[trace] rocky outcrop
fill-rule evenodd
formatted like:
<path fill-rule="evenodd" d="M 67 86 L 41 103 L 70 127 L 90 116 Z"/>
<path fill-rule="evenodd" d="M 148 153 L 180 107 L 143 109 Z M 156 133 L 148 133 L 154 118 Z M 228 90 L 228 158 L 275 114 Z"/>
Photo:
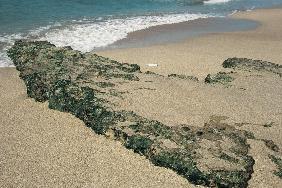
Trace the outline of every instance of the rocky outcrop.
<path fill-rule="evenodd" d="M 259 60 L 255 60 L 244 58 L 230 58 L 226 60 L 222 64 L 224 68 L 230 68 L 246 70 L 249 70 L 265 71 L 277 74 L 281 77 L 282 75 L 282 65 L 276 64 L 270 62 Z"/>
<path fill-rule="evenodd" d="M 193 76 L 182 75 L 174 74 L 169 74 L 168 77 L 172 77 L 181 79 L 188 80 L 199 81 L 199 79 L 197 77 Z"/>
<path fill-rule="evenodd" d="M 218 83 L 226 85 L 227 84 L 233 81 L 234 79 L 231 75 L 230 73 L 220 72 L 219 73 L 212 75 L 213 74 L 208 74 L 206 78 L 205 77 L 205 82 L 211 84 Z"/>
<path fill-rule="evenodd" d="M 269 155 L 269 158 L 275 163 L 277 167 L 277 171 L 274 172 L 274 176 L 275 175 L 282 179 L 282 159 L 273 155 Z"/>
<path fill-rule="evenodd" d="M 102 134 L 112 139 L 116 139 L 123 143 L 125 147 L 145 156 L 156 165 L 172 169 L 194 184 L 207 186 L 228 187 L 246 187 L 253 171 L 254 159 L 248 155 L 249 151 L 248 139 L 254 139 L 253 134 L 222 122 L 226 118 L 214 116 L 202 127 L 196 127 L 189 125 L 170 126 L 154 120 L 148 119 L 130 111 L 125 110 L 115 105 L 112 101 L 117 99 L 122 100 L 123 93 L 118 87 L 125 83 L 133 84 L 142 80 L 143 75 L 138 65 L 121 63 L 90 53 L 83 54 L 68 47 L 59 48 L 47 42 L 31 42 L 19 41 L 7 52 L 20 72 L 20 76 L 26 84 L 28 96 L 40 102 L 48 101 L 50 108 L 73 114 L 98 134 Z M 218 167 L 205 164 L 207 156 L 211 160 L 216 160 L 227 165 Z M 208 149 L 202 146 L 206 142 L 210 143 Z M 158 77 L 157 73 L 149 75 Z M 221 75 L 217 80 L 223 80 Z M 230 145 L 224 144 L 227 141 Z"/>

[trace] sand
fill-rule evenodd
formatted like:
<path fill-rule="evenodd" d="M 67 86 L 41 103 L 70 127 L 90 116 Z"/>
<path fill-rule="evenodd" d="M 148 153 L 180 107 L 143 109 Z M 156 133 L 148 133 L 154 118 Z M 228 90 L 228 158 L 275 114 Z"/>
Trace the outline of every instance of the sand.
<path fill-rule="evenodd" d="M 273 140 L 281 149 L 282 145 L 282 97 L 281 78 L 272 75 L 260 73 L 244 73 L 242 72 L 237 75 L 232 87 L 226 88 L 219 86 L 209 86 L 191 81 L 176 81 L 173 79 L 162 78 L 158 81 L 155 81 L 149 86 L 150 90 L 139 90 L 132 92 L 124 102 L 123 107 L 136 112 L 145 117 L 158 120 L 166 124 L 175 125 L 186 124 L 196 126 L 202 126 L 213 116 L 224 116 L 228 117 L 227 122 L 235 124 L 246 123 L 241 129 L 248 130 L 254 133 L 256 138 L 261 139 Z M 282 9 L 266 9 L 240 13 L 232 16 L 236 19 L 240 19 L 244 18 L 260 22 L 259 27 L 254 30 L 227 33 L 215 33 L 199 37 L 191 38 L 178 43 L 170 43 L 145 47 L 125 49 L 120 49 L 98 52 L 99 55 L 107 56 L 120 61 L 141 64 L 142 70 L 152 71 L 163 75 L 167 75 L 172 73 L 197 76 L 201 81 L 210 73 L 216 73 L 220 71 L 227 71 L 221 65 L 224 60 L 231 57 L 241 57 L 265 60 L 282 65 L 282 55 L 281 51 L 282 47 L 282 28 L 281 23 L 282 13 Z M 282 183 L 280 179 L 272 174 L 276 168 L 267 156 L 273 152 L 266 148 L 265 144 L 261 141 L 256 141 L 250 140 L 251 149 L 250 153 L 256 161 L 252 178 L 249 182 L 249 187 L 281 187 Z M 267 129 L 262 126 L 273 121 L 275 125 Z M 146 64 L 158 64 L 158 66 L 151 67 Z M 281 150 L 279 154 L 281 157 Z"/>
<path fill-rule="evenodd" d="M 96 135 L 73 116 L 48 109 L 46 104 L 37 103 L 26 97 L 24 84 L 18 79 L 18 73 L 13 69 L 0 69 L 0 115 L 1 119 L 0 172 L 0 187 L 31 187 L 35 186 L 60 187 L 192 187 L 187 181 L 170 170 L 153 166 L 144 158 L 126 149 L 118 143 Z M 227 115 L 229 123 L 250 123 L 240 128 L 254 132 L 256 137 L 260 139 L 272 139 L 281 149 L 282 143 L 281 135 L 282 129 L 282 112 L 281 79 L 270 74 L 256 75 L 239 74 L 234 83 L 235 87 L 227 88 L 220 86 L 207 86 L 201 83 L 164 78 L 160 78 L 151 83 L 150 88 L 157 90 L 137 90 L 127 97 L 121 105 L 129 110 L 133 110 L 146 117 L 156 119 L 171 125 L 183 123 L 201 126 L 213 115 Z M 261 25 L 257 29 L 243 32 L 221 33 L 216 33 L 188 39 L 182 42 L 139 48 L 121 49 L 99 52 L 99 55 L 107 56 L 120 61 L 140 64 L 143 71 L 148 70 L 165 75 L 173 73 L 198 76 L 201 80 L 209 73 L 215 73 L 224 69 L 220 66 L 224 60 L 233 56 L 260 59 L 282 64 L 282 40 L 282 27 L 280 23 L 282 16 L 282 9 L 267 9 L 237 14 L 234 18 L 245 18 L 259 21 Z M 269 151 L 262 141 L 256 141 L 250 140 L 251 149 L 250 153 L 256 161 L 254 173 L 250 182 L 250 187 L 281 187 L 281 180 L 272 173 L 276 167 L 268 158 Z M 271 122 L 275 122 L 274 126 L 266 129 L 262 125 Z M 145 64 L 158 64 L 158 66 L 150 67 Z M 143 87 L 141 83 L 134 86 Z"/>
<path fill-rule="evenodd" d="M 256 160 L 255 171 L 249 183 L 250 187 L 282 187 L 282 181 L 272 173 L 276 170 L 275 164 L 270 161 L 268 155 L 276 153 L 266 147 L 262 140 L 271 140 L 281 149 L 282 143 L 281 135 L 282 131 L 282 81 L 279 76 L 271 74 L 259 72 L 250 72 L 238 71 L 233 75 L 235 79 L 230 86 L 222 85 L 211 85 L 200 82 L 163 77 L 156 79 L 151 78 L 152 82 L 140 82 L 136 85 L 126 86 L 135 88 L 135 90 L 130 92 L 121 103 L 122 108 L 129 110 L 150 119 L 154 119 L 171 126 L 189 125 L 197 127 L 202 127 L 214 117 L 222 117 L 226 118 L 225 122 L 238 128 L 252 132 L 257 140 L 248 140 L 251 147 L 250 155 Z M 213 165 L 219 167 L 223 161 L 215 161 L 213 157 L 208 157 L 203 161 L 197 161 L 212 169 Z M 214 146 L 208 144 L 203 144 L 201 151 L 204 147 L 211 148 Z M 274 122 L 272 127 L 264 127 L 264 125 Z M 281 155 L 281 150 L 274 155 Z"/>
<path fill-rule="evenodd" d="M 282 47 L 282 37 L 281 33 L 282 29 L 281 21 L 282 13 L 282 9 L 266 9 L 249 12 L 243 12 L 232 16 L 235 18 L 244 18 L 260 22 L 260 26 L 257 29 L 248 31 L 240 32 L 216 33 L 194 38 L 190 38 L 182 42 L 170 44 L 157 45 L 149 47 L 111 50 L 109 51 L 98 52 L 99 55 L 107 56 L 120 61 L 140 64 L 143 70 L 148 70 L 167 75 L 173 73 L 191 75 L 197 76 L 203 78 L 209 73 L 215 73 L 222 70 L 221 63 L 226 59 L 232 57 L 242 57 L 266 60 L 275 63 L 281 63 L 282 55 L 281 51 Z M 158 64 L 158 67 L 150 67 L 146 64 Z M 160 31 L 162 29 L 160 25 L 159 27 Z M 176 23 L 174 27 L 178 27 Z"/>
<path fill-rule="evenodd" d="M 149 161 L 132 151 L 126 149 L 118 142 L 109 140 L 102 136 L 98 136 L 90 129 L 86 128 L 82 122 L 71 115 L 48 109 L 47 104 L 37 103 L 34 100 L 27 97 L 24 84 L 18 77 L 18 72 L 13 68 L 0 68 L 0 75 L 0 147 L 0 187 L 99 187 L 188 187 L 195 187 L 171 170 L 153 166 Z"/>

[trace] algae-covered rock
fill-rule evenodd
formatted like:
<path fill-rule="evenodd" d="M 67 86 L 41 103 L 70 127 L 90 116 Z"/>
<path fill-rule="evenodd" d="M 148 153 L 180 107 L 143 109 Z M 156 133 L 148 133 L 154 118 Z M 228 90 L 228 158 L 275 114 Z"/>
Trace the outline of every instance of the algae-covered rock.
<path fill-rule="evenodd" d="M 205 77 L 205 82 L 211 84 L 218 83 L 223 84 L 227 84 L 233 81 L 234 79 L 229 73 L 221 72 L 218 73 L 214 75 L 208 74 L 206 78 Z"/>
<path fill-rule="evenodd" d="M 252 70 L 263 71 L 267 71 L 282 76 L 282 65 L 276 64 L 270 62 L 259 60 L 255 60 L 244 58 L 230 58 L 226 60 L 222 64 L 224 68 L 234 68 L 246 70 Z"/>
<path fill-rule="evenodd" d="M 143 154 L 145 154 L 150 151 L 148 150 L 150 149 L 153 142 L 152 140 L 145 136 L 137 135 L 132 135 L 134 136 L 129 137 L 126 142 L 125 145 L 127 148 L 132 149 L 136 152 Z"/>
<path fill-rule="evenodd" d="M 197 77 L 193 76 L 182 75 L 174 74 L 169 74 L 168 77 L 173 77 L 183 79 L 195 81 L 199 81 L 199 79 Z"/>
<path fill-rule="evenodd" d="M 270 149 L 275 152 L 278 152 L 280 150 L 278 146 L 271 140 L 264 139 L 261 141 L 264 141 L 265 145 Z"/>
<path fill-rule="evenodd" d="M 178 173 L 182 175 L 186 178 L 191 182 L 200 185 L 208 185 L 210 184 L 209 177 L 198 169 L 195 162 L 191 156 L 192 155 L 188 152 L 176 151 L 162 151 L 157 154 L 152 156 L 152 162 L 157 165 L 173 169 L 174 170 Z"/>
<path fill-rule="evenodd" d="M 44 80 L 44 76 L 40 75 L 45 73 L 39 73 L 35 72 L 28 75 L 22 76 L 23 81 L 24 80 L 27 90 L 27 95 L 30 97 L 35 99 L 36 101 L 43 102 L 49 99 L 49 90 L 48 86 Z"/>
<path fill-rule="evenodd" d="M 20 72 L 20 76 L 26 84 L 28 96 L 41 102 L 48 101 L 50 108 L 73 114 L 96 132 L 120 141 L 125 147 L 145 156 L 156 165 L 172 169 L 193 183 L 206 186 L 229 187 L 246 187 L 251 176 L 254 163 L 253 157 L 248 156 L 249 146 L 246 139 L 254 139 L 253 133 L 237 129 L 233 126 L 221 122 L 222 118 L 211 117 L 211 120 L 201 127 L 195 127 L 191 125 L 173 126 L 167 125 L 155 120 L 148 119 L 133 112 L 127 111 L 112 102 L 119 96 L 122 101 L 122 96 L 126 91 L 118 90 L 124 82 L 131 84 L 138 82 L 146 73 L 141 73 L 139 65 L 122 63 L 91 53 L 83 53 L 73 50 L 69 47 L 59 48 L 47 42 L 34 42 L 19 41 L 7 52 Z M 208 83 L 226 83 L 234 80 L 228 73 L 220 73 L 206 79 Z M 211 160 L 216 159 L 227 164 L 230 168 L 208 166 L 208 170 L 202 167 L 205 162 L 204 152 L 211 156 Z M 197 80 L 193 77 L 169 75 L 174 78 Z M 212 143 L 207 151 L 202 145 L 206 142 Z M 227 140 L 231 145 L 224 145 Z M 160 75 L 151 74 L 152 77 Z"/>
<path fill-rule="evenodd" d="M 274 173 L 275 175 L 282 179 L 282 159 L 273 155 L 269 155 L 269 157 L 272 161 L 273 162 L 276 164 L 277 168 L 277 169 Z"/>
<path fill-rule="evenodd" d="M 30 45 L 26 45 L 27 43 L 20 40 L 18 41 L 16 41 L 13 47 L 8 50 L 8 56 L 12 59 L 15 66 L 16 66 L 17 70 L 22 70 L 22 68 L 25 68 L 27 64 L 31 63 L 32 65 L 34 62 L 34 58 L 37 57 L 42 49 L 46 49 L 51 47 L 55 47 L 56 46 L 46 41 L 41 41 L 30 43 L 28 44 Z"/>

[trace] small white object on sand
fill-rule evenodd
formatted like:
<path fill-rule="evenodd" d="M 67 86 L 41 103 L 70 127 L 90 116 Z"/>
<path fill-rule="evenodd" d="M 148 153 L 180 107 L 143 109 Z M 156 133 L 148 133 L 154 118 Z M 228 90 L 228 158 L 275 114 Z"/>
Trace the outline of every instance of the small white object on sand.
<path fill-rule="evenodd" d="M 159 65 L 157 64 L 146 64 L 147 66 L 152 67 L 157 67 Z"/>

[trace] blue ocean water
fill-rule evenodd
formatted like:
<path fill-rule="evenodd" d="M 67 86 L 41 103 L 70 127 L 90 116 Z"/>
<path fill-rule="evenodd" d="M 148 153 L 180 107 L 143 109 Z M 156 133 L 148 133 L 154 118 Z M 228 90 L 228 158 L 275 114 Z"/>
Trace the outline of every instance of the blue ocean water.
<path fill-rule="evenodd" d="M 60 46 L 69 45 L 76 49 L 83 51 L 90 51 L 96 48 L 103 47 L 113 43 L 116 41 L 126 37 L 128 33 L 138 30 L 157 25 L 182 22 L 201 18 L 225 16 L 235 11 L 241 11 L 274 6 L 282 4 L 282 0 L 0 0 L 0 66 L 8 66 L 10 63 L 6 56 L 5 52 L 7 48 L 12 45 L 15 40 L 20 39 L 48 40 L 55 44 Z"/>

